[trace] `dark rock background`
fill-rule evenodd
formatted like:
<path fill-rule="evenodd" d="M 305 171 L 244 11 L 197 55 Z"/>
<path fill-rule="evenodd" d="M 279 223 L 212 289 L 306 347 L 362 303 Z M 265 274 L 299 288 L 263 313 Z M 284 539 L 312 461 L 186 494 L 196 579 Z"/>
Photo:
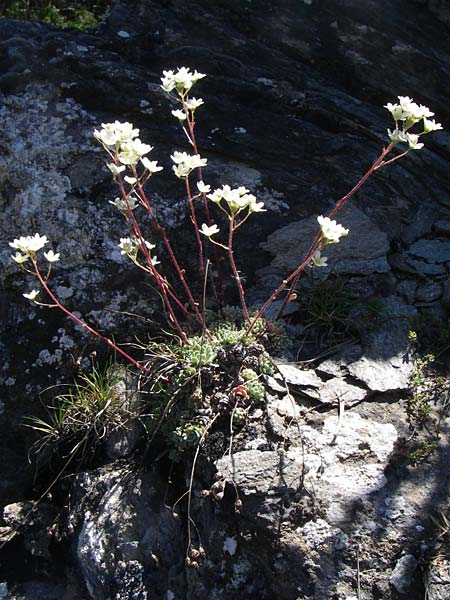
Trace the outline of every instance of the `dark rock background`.
<path fill-rule="evenodd" d="M 198 112 L 197 135 L 201 154 L 209 158 L 204 180 L 211 184 L 247 185 L 268 207 L 268 212 L 254 217 L 238 238 L 238 265 L 247 273 L 251 299 L 260 301 L 271 292 L 312 235 L 311 218 L 326 212 L 355 184 L 386 143 L 389 115 L 382 105 L 406 94 L 434 110 L 445 131 L 426 137 L 426 148 L 374 175 L 337 220 L 351 227 L 349 245 L 340 244 L 337 268 L 364 297 L 392 297 L 389 301 L 403 316 L 424 305 L 439 312 L 443 301 L 450 301 L 450 181 L 449 177 L 450 129 L 450 5 L 449 1 L 266 0 L 161 0 L 117 2 L 94 32 L 60 31 L 39 23 L 0 20 L 0 160 L 1 300 L 2 329 L 0 346 L 3 388 L 0 400 L 0 502 L 5 505 L 33 496 L 33 471 L 26 459 L 32 437 L 22 426 L 24 415 L 40 412 L 39 390 L 73 375 L 80 361 L 83 365 L 97 346 L 58 314 L 32 306 L 20 295 L 30 288 L 9 258 L 8 240 L 38 231 L 52 240 L 63 258 L 53 280 L 63 298 L 104 331 L 118 331 L 129 340 L 159 326 L 159 307 L 147 285 L 117 253 L 116 244 L 124 232 L 122 223 L 108 202 L 116 192 L 91 133 L 102 121 L 129 120 L 141 129 L 141 138 L 155 147 L 151 155 L 166 167 L 153 181 L 154 198 L 169 229 L 176 229 L 183 259 L 186 249 L 183 188 L 169 173 L 171 151 L 186 148 L 159 82 L 162 70 L 184 65 L 208 74 L 194 92 L 207 102 Z M 387 342 L 366 339 L 363 355 L 339 364 L 372 393 L 403 389 L 404 384 L 363 374 L 367 362 L 385 359 L 392 374 L 406 351 L 405 331 Z M 315 562 L 307 583 L 288 581 L 280 597 L 273 588 L 249 592 L 249 576 L 237 591 L 216 590 L 216 598 L 255 597 L 296 599 L 296 584 L 301 598 L 346 598 L 351 591 L 335 588 L 340 569 L 327 563 L 325 580 L 334 582 L 332 591 L 314 583 L 320 569 Z M 23 584 L 18 597 L 100 598 L 100 592 L 82 592 L 76 575 L 68 572 L 58 580 L 50 569 L 49 581 L 63 586 L 54 592 Z M 423 598 L 423 584 L 398 596 L 405 581 L 393 587 L 387 579 L 374 583 L 371 598 Z M 292 530 L 283 537 L 288 568 L 309 552 L 308 540 L 296 545 Z M 188 577 L 175 597 L 207 598 L 209 591 Z M 434 496 L 445 502 L 448 482 L 442 479 Z M 369 403 L 365 417 L 384 419 Z M 250 546 L 246 568 L 256 574 Z M 116 590 L 117 598 L 146 597 Z M 124 312 L 138 313 L 142 318 L 131 320 Z M 439 456 L 447 469 L 447 449 Z M 129 566 L 139 581 L 139 567 Z M 264 564 L 264 582 L 271 580 Z M 0 579 L 14 583 L 7 572 Z"/>

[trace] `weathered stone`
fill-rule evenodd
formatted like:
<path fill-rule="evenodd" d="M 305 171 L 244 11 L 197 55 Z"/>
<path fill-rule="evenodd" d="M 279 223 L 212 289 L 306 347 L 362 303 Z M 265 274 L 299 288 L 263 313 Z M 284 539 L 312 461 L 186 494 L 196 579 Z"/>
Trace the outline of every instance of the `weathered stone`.
<path fill-rule="evenodd" d="M 425 586 L 427 591 L 427 596 L 428 600 L 447 600 L 450 596 L 450 561 L 443 557 L 433 561 L 426 576 Z"/>
<path fill-rule="evenodd" d="M 311 369 L 304 370 L 290 364 L 278 364 L 276 369 L 280 372 L 287 384 L 300 389 L 318 390 L 323 383 L 319 376 Z"/>
<path fill-rule="evenodd" d="M 416 242 L 410 246 L 409 251 L 413 256 L 423 259 L 431 263 L 440 264 L 450 262 L 450 241 L 443 241 L 435 239 L 423 239 Z"/>
<path fill-rule="evenodd" d="M 411 318 L 415 313 L 414 309 L 405 305 L 393 296 L 385 300 L 385 309 L 386 315 L 383 325 L 380 330 L 369 333 L 363 337 L 363 354 L 361 358 L 347 366 L 348 372 L 364 384 L 372 391 L 384 392 L 407 389 L 409 385 L 409 379 L 414 365 L 410 355 L 409 331 Z"/>
<path fill-rule="evenodd" d="M 397 563 L 390 577 L 390 582 L 397 591 L 403 594 L 407 592 L 412 582 L 417 565 L 417 559 L 412 555 L 408 554 L 401 557 Z"/>
<path fill-rule="evenodd" d="M 337 405 L 342 402 L 347 406 L 351 406 L 365 399 L 367 395 L 367 390 L 358 387 L 347 382 L 341 377 L 334 377 L 326 382 L 319 390 L 319 398 L 321 403 Z"/>
<path fill-rule="evenodd" d="M 387 262 L 388 240 L 385 232 L 378 228 L 376 224 L 363 212 L 354 206 L 348 206 L 339 216 L 338 221 L 357 234 L 346 237 L 342 243 L 328 246 L 324 252 L 328 259 L 328 267 L 322 269 L 323 275 L 330 269 L 337 273 L 344 274 L 360 274 L 381 273 L 389 271 L 389 266 Z M 267 269 L 268 272 L 275 270 L 281 273 L 293 271 L 302 262 L 307 251 L 318 230 L 317 217 L 312 217 L 288 225 L 272 233 L 265 242 L 261 244 L 262 248 L 275 256 L 271 264 Z"/>
<path fill-rule="evenodd" d="M 444 264 L 438 264 L 430 263 L 424 260 L 416 259 L 409 255 L 396 253 L 391 255 L 389 259 L 392 268 L 395 270 L 417 276 L 420 280 L 427 276 L 437 276 L 444 275 L 446 271 Z"/>
<path fill-rule="evenodd" d="M 439 299 L 442 295 L 442 286 L 437 283 L 433 282 L 427 282 L 418 286 L 416 290 L 415 297 L 416 301 L 420 303 L 425 303 L 425 304 L 434 302 Z"/>
<path fill-rule="evenodd" d="M 440 219 L 433 224 L 433 231 L 437 233 L 435 234 L 441 235 L 446 237 L 450 237 L 450 219 Z"/>

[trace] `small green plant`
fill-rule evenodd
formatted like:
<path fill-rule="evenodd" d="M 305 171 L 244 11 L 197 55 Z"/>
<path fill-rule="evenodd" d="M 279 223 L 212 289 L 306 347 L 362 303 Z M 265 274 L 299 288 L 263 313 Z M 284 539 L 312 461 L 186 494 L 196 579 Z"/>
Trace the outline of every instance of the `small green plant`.
<path fill-rule="evenodd" d="M 110 2 L 103 0 L 99 0 L 95 2 L 86 0 L 80 4 L 70 0 L 4 0 L 5 5 L 2 16 L 6 18 L 29 20 L 36 20 L 44 22 L 59 28 L 65 28 L 72 27 L 84 30 L 89 30 L 96 26 L 101 15 L 107 11 L 110 7 Z"/>
<path fill-rule="evenodd" d="M 312 346 L 312 352 L 322 352 L 359 337 L 363 334 L 375 329 L 382 323 L 383 308 L 380 302 L 363 300 L 348 285 L 347 281 L 341 277 L 332 277 L 316 281 L 311 277 L 310 285 L 299 297 L 301 321 L 305 328 L 300 353 L 305 352 L 308 346 Z"/>
<path fill-rule="evenodd" d="M 40 433 L 40 438 L 34 448 L 37 453 L 67 453 L 85 457 L 94 453 L 98 445 L 114 431 L 125 427 L 136 415 L 128 401 L 129 397 L 124 382 L 128 379 L 124 369 L 114 364 L 110 364 L 105 367 L 94 366 L 91 372 L 81 374 L 77 382 L 61 394 L 57 393 L 48 409 L 48 419 L 34 417 L 30 418 L 28 426 Z"/>
<path fill-rule="evenodd" d="M 430 353 L 434 354 L 437 359 L 443 356 L 450 347 L 450 315 L 447 310 L 443 315 L 439 316 L 435 315 L 430 309 L 421 309 L 413 319 L 411 323 L 410 340 L 416 344 L 417 349 L 421 354 Z"/>
<path fill-rule="evenodd" d="M 448 413 L 450 393 L 450 380 L 445 376 L 440 375 L 436 369 L 436 357 L 432 354 L 426 354 L 423 358 L 418 356 L 411 378 L 411 392 L 408 401 L 407 415 L 409 426 L 412 432 L 410 440 L 411 448 L 409 455 L 412 463 L 416 464 L 426 459 L 433 454 L 438 445 L 441 433 L 443 420 Z"/>

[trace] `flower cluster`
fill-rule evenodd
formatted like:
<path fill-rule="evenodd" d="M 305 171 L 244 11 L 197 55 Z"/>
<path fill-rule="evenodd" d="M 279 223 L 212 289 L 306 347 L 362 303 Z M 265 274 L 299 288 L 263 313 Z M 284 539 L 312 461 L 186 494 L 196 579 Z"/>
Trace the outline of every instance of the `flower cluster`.
<path fill-rule="evenodd" d="M 175 72 L 171 70 L 163 71 L 163 76 L 161 79 L 162 83 L 161 87 L 168 93 L 175 89 L 179 95 L 185 95 L 199 79 L 201 79 L 207 75 L 199 73 L 195 70 L 194 74 L 187 67 L 181 67 Z"/>
<path fill-rule="evenodd" d="M 243 210 L 247 209 L 249 214 L 256 212 L 263 212 L 265 211 L 263 202 L 257 202 L 255 196 L 249 193 L 249 190 L 242 186 L 232 189 L 228 185 L 224 185 L 207 196 L 210 200 L 223 208 L 222 199 L 226 202 L 229 212 L 232 217 L 236 215 Z"/>
<path fill-rule="evenodd" d="M 18 250 L 15 255 L 10 256 L 14 261 L 20 265 L 26 262 L 30 259 L 35 263 L 36 259 L 36 253 L 44 247 L 49 241 L 46 236 L 42 236 L 37 233 L 33 236 L 23 236 L 9 243 L 12 248 Z M 52 263 L 59 261 L 60 257 L 60 253 L 55 253 L 52 249 L 47 252 L 44 252 L 44 256 L 50 264 L 49 269 Z M 33 290 L 29 293 L 24 293 L 23 296 L 29 300 L 34 301 L 39 293 L 37 290 Z"/>
<path fill-rule="evenodd" d="M 207 158 L 201 158 L 200 154 L 192 155 L 187 154 L 189 153 L 175 151 L 171 158 L 174 163 L 173 170 L 176 176 L 181 179 L 185 179 L 193 170 L 197 168 L 206 166 L 207 162 Z"/>
<path fill-rule="evenodd" d="M 392 143 L 408 143 L 408 150 L 417 150 L 422 148 L 424 144 L 418 141 L 421 135 L 442 129 L 442 125 L 429 118 L 435 115 L 425 106 L 416 104 L 411 98 L 405 96 L 398 96 L 399 104 L 386 103 L 385 107 L 391 114 L 395 122 L 395 129 L 392 131 L 388 128 L 388 135 Z M 408 133 L 409 129 L 423 119 L 423 130 L 418 133 Z"/>
<path fill-rule="evenodd" d="M 137 258 L 138 251 L 141 247 L 141 242 L 136 238 L 132 238 L 128 237 L 126 238 L 120 238 L 120 242 L 118 245 L 121 251 L 121 255 L 126 255 L 134 262 L 136 262 Z M 143 240 L 147 249 L 150 251 L 154 249 L 156 246 L 145 240 Z M 153 266 L 160 263 L 155 255 L 151 259 Z"/>
<path fill-rule="evenodd" d="M 109 154 L 116 161 L 107 165 L 115 178 L 128 167 L 135 167 L 140 160 L 143 165 L 151 174 L 162 169 L 162 167 L 158 167 L 156 161 L 149 161 L 145 156 L 153 149 L 152 146 L 143 143 L 139 138 L 139 129 L 135 129 L 132 124 L 128 122 L 122 123 L 116 120 L 114 123 L 102 123 L 102 129 L 94 131 L 94 137 L 102 144 Z"/>
<path fill-rule="evenodd" d="M 122 123 L 116 120 L 114 123 L 102 123 L 102 130 L 94 130 L 94 137 L 107 147 L 113 148 L 120 144 L 131 140 L 139 136 L 139 129 L 135 129 L 131 123 L 127 122 Z"/>
<path fill-rule="evenodd" d="M 322 235 L 322 241 L 324 245 L 338 243 L 341 237 L 348 235 L 349 231 L 339 224 L 334 220 L 332 220 L 328 217 L 318 216 L 317 220 L 320 226 Z"/>

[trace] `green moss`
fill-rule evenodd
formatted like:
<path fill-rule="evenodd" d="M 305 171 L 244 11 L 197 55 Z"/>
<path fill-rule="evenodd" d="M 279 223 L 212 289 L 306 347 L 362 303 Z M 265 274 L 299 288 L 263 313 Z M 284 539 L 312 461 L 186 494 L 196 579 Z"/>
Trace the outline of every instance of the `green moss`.
<path fill-rule="evenodd" d="M 88 30 L 94 28 L 103 14 L 110 9 L 110 2 L 106 0 L 89 1 L 89 0 L 79 3 L 69 0 L 6 0 L 2 16 L 8 18 L 27 20 L 35 20 L 44 22 L 59 28 L 63 28 L 74 27 L 83 30 Z"/>

